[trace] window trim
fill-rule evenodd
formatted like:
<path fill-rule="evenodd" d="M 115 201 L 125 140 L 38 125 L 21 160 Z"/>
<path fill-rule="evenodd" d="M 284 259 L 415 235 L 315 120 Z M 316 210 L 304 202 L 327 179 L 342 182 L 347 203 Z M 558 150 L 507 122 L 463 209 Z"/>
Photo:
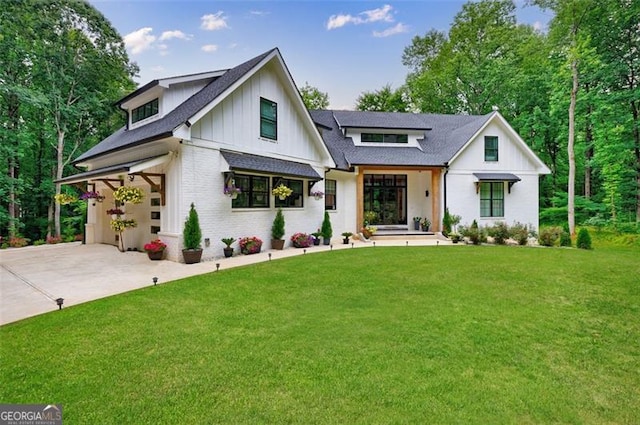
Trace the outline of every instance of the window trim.
<path fill-rule="evenodd" d="M 278 127 L 277 120 L 278 122 L 277 111 L 277 103 L 266 98 L 260 97 L 260 137 L 270 140 L 278 140 Z M 265 122 L 273 125 L 275 132 L 274 136 L 268 135 L 263 132 L 263 122 Z M 262 113 L 263 107 L 262 109 L 263 103 L 266 104 L 268 103 L 274 110 L 274 117 L 267 116 Z"/>
<path fill-rule="evenodd" d="M 505 215 L 505 196 L 504 181 L 495 182 L 497 181 L 487 181 L 485 182 L 480 182 L 479 194 L 480 198 L 480 218 L 503 218 Z M 500 201 L 501 215 L 497 215 L 494 211 L 494 202 Z M 483 198 L 483 191 L 482 189 L 483 185 L 489 185 L 489 198 Z M 488 211 L 488 215 L 483 215 L 483 201 L 488 203 L 489 208 Z M 501 187 L 501 198 L 495 197 L 499 194 L 494 194 L 494 187 Z"/>
<path fill-rule="evenodd" d="M 484 136 L 484 162 L 499 162 L 499 140 L 498 136 Z M 495 142 L 495 147 L 488 147 L 488 142 Z M 495 153 L 495 156 L 491 156 L 489 155 Z"/>

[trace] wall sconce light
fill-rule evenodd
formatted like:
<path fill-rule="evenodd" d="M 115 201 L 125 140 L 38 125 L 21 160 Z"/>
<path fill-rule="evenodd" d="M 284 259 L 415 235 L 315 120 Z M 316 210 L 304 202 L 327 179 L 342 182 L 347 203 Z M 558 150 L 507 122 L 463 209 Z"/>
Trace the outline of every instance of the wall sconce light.
<path fill-rule="evenodd" d="M 205 245 L 205 247 L 210 247 L 210 238 L 206 238 L 204 239 Z"/>
<path fill-rule="evenodd" d="M 429 190 L 426 190 L 425 192 L 425 196 L 428 197 L 429 197 Z"/>
<path fill-rule="evenodd" d="M 62 298 L 57 298 L 56 301 L 57 306 L 58 304 L 59 310 L 61 310 L 63 305 L 64 299 Z"/>

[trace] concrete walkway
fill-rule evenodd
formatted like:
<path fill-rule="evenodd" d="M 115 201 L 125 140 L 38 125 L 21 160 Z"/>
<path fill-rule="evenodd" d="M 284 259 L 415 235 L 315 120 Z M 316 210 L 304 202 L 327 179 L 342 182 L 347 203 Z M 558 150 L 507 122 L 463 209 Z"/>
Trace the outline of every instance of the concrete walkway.
<path fill-rule="evenodd" d="M 269 260 L 269 253 L 274 261 L 280 258 L 305 254 L 303 249 L 290 248 L 280 251 L 268 250 L 252 255 L 237 255 L 231 258 L 221 258 L 190 265 L 166 261 L 150 261 L 145 252 L 119 252 L 116 247 L 102 244 L 83 245 L 79 243 L 33 246 L 22 248 L 0 250 L 0 326 L 9 323 L 58 309 L 55 299 L 62 298 L 66 307 L 152 285 L 152 277 L 158 277 L 158 285 L 182 278 L 215 271 L 218 263 L 221 270 Z M 410 240 L 376 240 L 375 246 L 422 246 L 451 244 L 447 239 Z M 307 255 L 332 249 L 373 248 L 374 243 L 355 241 L 353 245 L 335 244 L 331 247 L 322 245 L 306 248 Z"/>

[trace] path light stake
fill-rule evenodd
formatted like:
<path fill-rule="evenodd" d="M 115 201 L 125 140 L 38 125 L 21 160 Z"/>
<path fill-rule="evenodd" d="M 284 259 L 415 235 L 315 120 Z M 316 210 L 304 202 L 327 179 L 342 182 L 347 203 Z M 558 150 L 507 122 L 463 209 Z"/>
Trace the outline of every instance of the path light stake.
<path fill-rule="evenodd" d="M 374 249 L 376 245 L 376 243 L 374 240 L 373 243 Z"/>
<path fill-rule="evenodd" d="M 58 304 L 59 310 L 61 310 L 63 305 L 64 299 L 62 298 L 57 298 L 56 301 L 57 306 Z"/>
<path fill-rule="evenodd" d="M 306 249 L 303 249 L 303 254 L 306 254 Z"/>
<path fill-rule="evenodd" d="M 439 240 L 435 241 L 437 242 L 437 246 L 439 246 Z"/>
<path fill-rule="evenodd" d="M 331 243 L 330 248 L 331 252 L 333 247 L 333 246 Z"/>
<path fill-rule="evenodd" d="M 406 241 L 406 245 L 408 248 L 408 241 Z"/>
<path fill-rule="evenodd" d="M 220 265 L 220 263 L 216 263 L 216 272 L 219 271 Z"/>
<path fill-rule="evenodd" d="M 269 262 L 270 261 L 271 261 L 272 254 L 270 253 L 268 253 Z"/>
<path fill-rule="evenodd" d="M 354 248 L 354 244 L 352 241 L 351 246 L 352 244 L 352 248 Z"/>
<path fill-rule="evenodd" d="M 152 279 L 154 286 L 156 286 L 158 281 L 158 277 L 153 277 Z"/>

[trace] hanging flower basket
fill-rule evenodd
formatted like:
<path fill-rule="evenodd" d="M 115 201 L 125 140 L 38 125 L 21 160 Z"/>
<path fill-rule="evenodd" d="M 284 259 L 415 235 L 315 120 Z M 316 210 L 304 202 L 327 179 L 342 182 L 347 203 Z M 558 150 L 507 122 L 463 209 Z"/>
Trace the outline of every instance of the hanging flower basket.
<path fill-rule="evenodd" d="M 57 203 L 62 205 L 66 205 L 71 203 L 77 201 L 77 198 L 75 196 L 64 193 L 62 193 L 54 195 L 54 198 Z"/>
<path fill-rule="evenodd" d="M 272 190 L 272 195 L 277 196 L 278 196 L 280 200 L 284 200 L 285 199 L 293 193 L 293 190 L 282 184 Z"/>
<path fill-rule="evenodd" d="M 137 227 L 137 222 L 133 219 L 129 220 L 117 218 L 118 219 L 115 219 L 111 220 L 110 225 L 111 229 L 117 232 L 123 232 L 125 229 Z"/>
<path fill-rule="evenodd" d="M 121 186 L 115 191 L 113 195 L 115 200 L 122 203 L 141 204 L 144 198 L 144 191 L 137 187 L 125 186 Z"/>
<path fill-rule="evenodd" d="M 241 192 L 242 192 L 241 188 L 233 186 L 229 186 L 224 188 L 224 194 L 228 196 L 232 199 L 236 199 Z"/>
<path fill-rule="evenodd" d="M 105 198 L 104 196 L 100 195 L 100 193 L 96 191 L 87 191 L 89 192 L 84 192 L 80 197 L 79 199 L 84 200 L 94 199 L 98 202 L 102 202 Z"/>
<path fill-rule="evenodd" d="M 311 192 L 311 197 L 312 195 L 315 199 L 316 200 L 320 200 L 324 197 L 324 193 L 321 191 L 313 191 L 315 192 Z"/>

